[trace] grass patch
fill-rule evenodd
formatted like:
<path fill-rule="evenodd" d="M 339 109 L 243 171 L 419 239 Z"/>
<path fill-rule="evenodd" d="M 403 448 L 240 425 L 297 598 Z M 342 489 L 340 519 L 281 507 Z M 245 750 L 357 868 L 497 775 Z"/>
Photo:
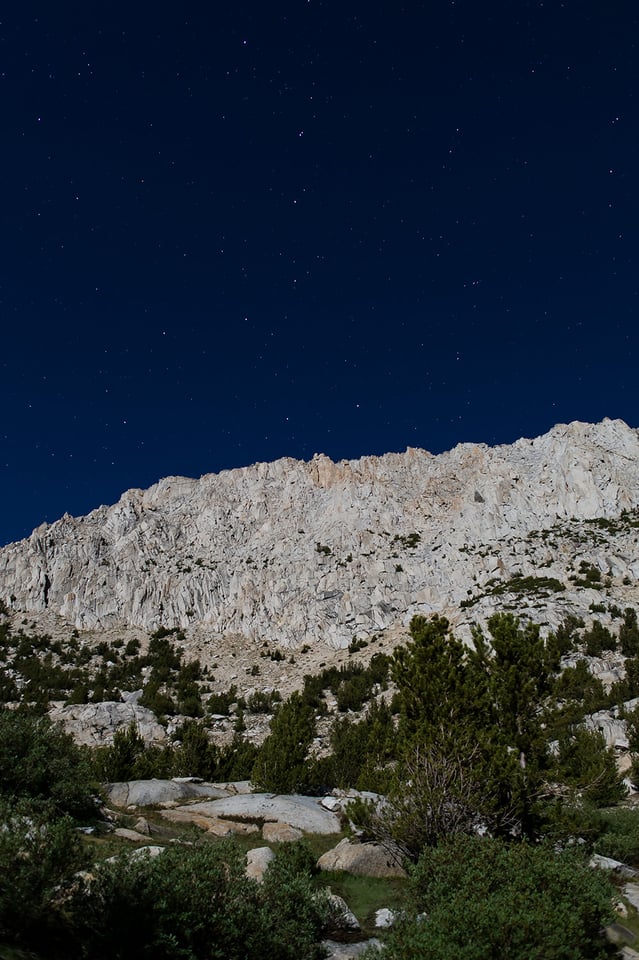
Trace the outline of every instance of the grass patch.
<path fill-rule="evenodd" d="M 375 912 L 383 907 L 397 911 L 401 910 L 405 900 L 405 893 L 408 880 L 401 878 L 376 878 L 356 876 L 345 872 L 329 871 L 322 871 L 316 879 L 319 887 L 330 887 L 331 891 L 344 899 L 361 924 L 364 935 L 371 936 L 380 934 L 375 927 Z"/>

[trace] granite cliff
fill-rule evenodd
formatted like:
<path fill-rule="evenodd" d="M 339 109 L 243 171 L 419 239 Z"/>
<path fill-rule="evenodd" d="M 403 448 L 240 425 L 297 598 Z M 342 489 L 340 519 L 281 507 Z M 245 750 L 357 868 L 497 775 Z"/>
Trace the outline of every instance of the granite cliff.
<path fill-rule="evenodd" d="M 336 463 L 321 454 L 306 462 L 285 459 L 191 479 L 170 476 L 146 490 L 128 490 L 113 506 L 102 506 L 83 518 L 66 515 L 52 525 L 42 524 L 27 539 L 0 549 L 0 596 L 13 611 L 56 613 L 81 630 L 125 625 L 151 630 L 163 625 L 269 640 L 286 646 L 323 643 L 338 649 L 354 638 L 406 623 L 413 614 L 443 611 L 461 624 L 508 605 L 552 624 L 573 610 L 584 612 L 604 591 L 614 602 L 633 603 L 639 572 L 637 510 L 639 506 L 639 432 L 618 420 L 557 426 L 542 436 L 492 448 L 482 444 L 462 444 L 436 457 L 421 449 Z M 583 581 L 583 570 L 599 572 Z"/>

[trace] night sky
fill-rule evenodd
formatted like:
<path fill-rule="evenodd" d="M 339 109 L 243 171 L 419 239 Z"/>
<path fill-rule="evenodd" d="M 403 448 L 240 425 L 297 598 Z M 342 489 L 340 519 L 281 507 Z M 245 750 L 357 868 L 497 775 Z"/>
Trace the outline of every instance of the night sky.
<path fill-rule="evenodd" d="M 557 422 L 619 417 L 638 427 L 638 166 L 637 7 L 631 0 L 366 2 L 295 0 L 287 2 L 8 3 L 0 16 L 1 363 L 0 448 L 1 544 L 27 535 L 41 521 L 84 512 L 173 473 L 192 476 L 285 456 L 308 459 L 320 451 L 338 460 L 420 446 L 437 453 L 463 441 L 502 443 L 544 432 Z"/>

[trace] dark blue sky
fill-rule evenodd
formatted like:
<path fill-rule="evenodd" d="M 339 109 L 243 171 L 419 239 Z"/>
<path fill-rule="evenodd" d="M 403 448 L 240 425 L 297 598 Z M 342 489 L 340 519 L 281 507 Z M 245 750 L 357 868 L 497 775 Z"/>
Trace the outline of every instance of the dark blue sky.
<path fill-rule="evenodd" d="M 620 417 L 638 426 L 638 186 L 637 20 L 634 3 L 607 0 L 364 2 L 80 3 L 12 4 L 0 23 L 1 206 L 0 309 L 2 319 L 0 433 L 1 543 L 24 536 L 42 520 L 82 513 L 169 474 L 195 475 L 287 455 L 308 459 L 317 451 L 341 459 L 421 445 L 436 453 L 461 441 L 505 442 L 543 432 L 558 421 Z"/>

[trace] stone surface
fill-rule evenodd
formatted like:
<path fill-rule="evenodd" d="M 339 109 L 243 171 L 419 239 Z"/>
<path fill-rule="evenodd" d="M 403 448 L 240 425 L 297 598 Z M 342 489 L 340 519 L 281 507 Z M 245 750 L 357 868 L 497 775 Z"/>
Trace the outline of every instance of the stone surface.
<path fill-rule="evenodd" d="M 148 845 L 148 846 L 137 848 L 130 856 L 137 857 L 155 857 L 161 854 L 165 849 L 165 847 L 160 845 Z"/>
<path fill-rule="evenodd" d="M 606 746 L 621 749 L 628 749 L 629 746 L 626 721 L 615 716 L 613 712 L 608 710 L 602 710 L 585 718 L 585 724 L 587 728 L 601 732 L 605 738 Z"/>
<path fill-rule="evenodd" d="M 148 806 L 174 801 L 182 801 L 193 798 L 213 797 L 217 798 L 225 795 L 225 791 L 218 787 L 211 784 L 185 781 L 150 779 L 104 784 L 104 791 L 110 803 L 118 807 L 124 808 L 132 806 Z"/>
<path fill-rule="evenodd" d="M 246 873 L 248 877 L 256 880 L 261 883 L 265 873 L 269 865 L 275 858 L 274 852 L 268 847 L 259 847 L 248 851 L 246 855 L 247 864 Z"/>
<path fill-rule="evenodd" d="M 380 877 L 406 877 L 406 872 L 402 866 L 395 862 L 386 849 L 376 843 L 355 843 L 346 838 L 333 848 L 321 856 L 317 862 L 318 867 L 322 870 L 347 872 L 357 876 Z"/>
<path fill-rule="evenodd" d="M 265 840 L 270 843 L 275 842 L 290 842 L 298 840 L 304 836 L 301 830 L 286 823 L 274 822 L 268 822 L 263 825 L 262 831 L 262 835 Z"/>
<path fill-rule="evenodd" d="M 362 953 L 369 948 L 374 948 L 382 951 L 382 943 L 378 940 L 373 938 L 368 940 L 357 943 L 341 943 L 329 940 L 323 941 L 323 944 L 327 951 L 327 960 L 350 960 L 350 958 L 358 957 Z"/>
<path fill-rule="evenodd" d="M 133 829 L 125 828 L 117 828 L 113 831 L 115 836 L 135 842 L 142 842 L 147 843 L 148 839 L 148 834 L 141 833 Z"/>
<path fill-rule="evenodd" d="M 80 630 L 129 624 L 151 631 L 162 625 L 187 628 L 195 645 L 200 624 L 209 644 L 234 634 L 259 643 L 263 637 L 294 647 L 323 643 L 338 649 L 347 646 L 354 633 L 363 636 L 406 623 L 413 614 L 454 609 L 476 589 L 479 597 L 467 618 L 486 617 L 496 605 L 495 597 L 479 588 L 495 576 L 506 581 L 515 573 L 567 580 L 567 566 L 582 555 L 615 580 L 612 598 L 624 602 L 621 582 L 639 580 L 639 562 L 633 529 L 618 531 L 611 547 L 605 529 L 588 527 L 587 520 L 614 517 L 639 505 L 639 434 L 620 420 L 559 425 L 543 436 L 493 448 L 468 442 L 436 457 L 421 449 L 336 463 L 321 454 L 306 462 L 284 459 L 194 479 L 168 477 L 147 490 L 129 490 L 117 503 L 76 519 L 67 515 L 51 525 L 42 524 L 27 539 L 0 549 L 0 594 L 16 611 L 57 613 Z M 597 591 L 569 587 L 566 592 L 544 598 L 545 619 L 552 627 L 576 604 L 581 610 L 600 597 Z M 529 603 L 537 611 L 538 597 Z"/>
<path fill-rule="evenodd" d="M 633 943 L 636 939 L 635 935 L 624 925 L 614 922 L 616 923 L 609 924 L 605 929 L 606 936 L 609 941 L 614 944 Z"/>
<path fill-rule="evenodd" d="M 160 815 L 169 822 L 192 825 L 217 837 L 226 837 L 231 835 L 246 836 L 258 833 L 260 828 L 256 824 L 223 819 L 205 814 L 198 809 L 198 804 L 177 808 L 165 809 L 160 811 Z"/>
<path fill-rule="evenodd" d="M 132 723 L 147 745 L 162 744 L 166 741 L 166 731 L 158 722 L 155 716 L 151 711 L 132 702 L 112 702 L 106 701 L 102 703 L 54 706 L 48 713 L 54 722 L 60 722 L 78 743 L 90 746 L 98 746 L 112 744 L 114 735 L 118 730 L 127 730 Z"/>
<path fill-rule="evenodd" d="M 394 925 L 395 919 L 395 914 L 390 908 L 381 908 L 375 912 L 375 927 L 381 929 L 390 929 Z"/>
<path fill-rule="evenodd" d="M 337 816 L 321 807 L 319 799 L 297 795 L 285 796 L 275 796 L 271 794 L 251 794 L 189 804 L 171 812 L 185 812 L 190 815 L 224 819 L 230 816 L 234 819 L 251 823 L 267 821 L 285 823 L 306 833 L 328 834 L 341 832 L 340 822 Z"/>
<path fill-rule="evenodd" d="M 613 871 L 619 878 L 626 879 L 630 879 L 635 878 L 639 875 L 636 869 L 614 859 L 597 854 L 592 854 L 590 861 L 590 866 L 600 869 Z"/>
<path fill-rule="evenodd" d="M 329 902 L 331 906 L 331 925 L 334 931 L 340 930 L 349 931 L 358 931 L 362 928 L 357 918 L 350 909 L 347 903 L 343 898 L 329 890 L 328 895 Z"/>

